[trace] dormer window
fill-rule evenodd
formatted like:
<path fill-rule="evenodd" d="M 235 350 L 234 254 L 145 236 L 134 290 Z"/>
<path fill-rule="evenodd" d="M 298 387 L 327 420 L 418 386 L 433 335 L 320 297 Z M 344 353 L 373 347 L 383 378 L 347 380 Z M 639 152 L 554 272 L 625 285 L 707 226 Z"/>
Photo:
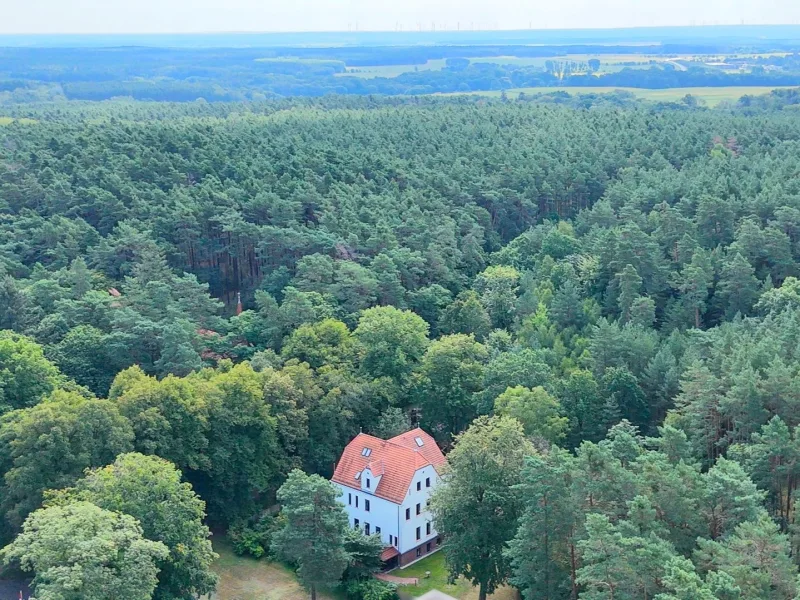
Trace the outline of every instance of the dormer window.
<path fill-rule="evenodd" d="M 358 471 L 355 475 L 355 479 L 358 480 L 360 479 L 362 472 L 363 471 Z"/>
<path fill-rule="evenodd" d="M 413 439 L 418 447 L 422 447 L 424 444 L 424 442 L 421 437 L 418 436 Z"/>
<path fill-rule="evenodd" d="M 369 448 L 364 448 L 362 451 L 361 455 L 364 457 L 369 457 L 371 453 L 371 449 Z"/>

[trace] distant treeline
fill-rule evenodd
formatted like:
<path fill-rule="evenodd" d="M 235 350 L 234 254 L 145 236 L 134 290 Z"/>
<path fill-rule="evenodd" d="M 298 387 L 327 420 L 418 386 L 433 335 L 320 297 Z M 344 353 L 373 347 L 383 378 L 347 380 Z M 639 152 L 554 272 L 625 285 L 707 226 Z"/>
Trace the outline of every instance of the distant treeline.
<path fill-rule="evenodd" d="M 469 63 L 470 59 L 496 56 L 555 57 L 576 54 L 596 57 L 594 63 L 611 54 L 641 55 L 641 46 L 476 46 L 184 49 L 130 47 L 93 49 L 79 48 L 0 48 L 0 104 L 12 104 L 58 100 L 100 100 L 122 97 L 144 100 L 184 102 L 202 98 L 211 101 L 263 100 L 274 96 L 320 96 L 332 94 L 381 95 L 413 95 L 511 89 L 520 87 L 597 86 L 656 88 L 742 86 L 800 86 L 800 63 L 794 55 L 766 68 L 760 64 L 749 72 L 727 73 L 698 64 L 683 70 L 664 62 L 645 68 L 626 68 L 620 71 L 596 75 L 555 73 L 539 66 L 491 63 Z M 367 78 L 347 75 L 347 67 L 402 65 L 409 65 L 410 70 L 398 76 Z M 719 52 L 718 46 L 666 45 L 646 50 L 669 56 L 684 53 Z M 431 60 L 446 60 L 444 69 L 432 70 L 415 68 Z"/>

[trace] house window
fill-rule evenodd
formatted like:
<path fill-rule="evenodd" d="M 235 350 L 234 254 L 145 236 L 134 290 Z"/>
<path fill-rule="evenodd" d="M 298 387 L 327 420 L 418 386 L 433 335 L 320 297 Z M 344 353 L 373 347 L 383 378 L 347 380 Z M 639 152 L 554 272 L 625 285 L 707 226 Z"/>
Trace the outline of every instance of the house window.
<path fill-rule="evenodd" d="M 350 493 L 348 493 L 348 504 L 351 505 L 352 505 L 352 494 Z"/>
<path fill-rule="evenodd" d="M 421 555 L 421 548 L 417 548 L 416 551 L 416 557 L 420 557 Z"/>
<path fill-rule="evenodd" d="M 357 509 L 359 505 L 359 499 L 357 495 L 355 497 L 355 505 Z"/>
<path fill-rule="evenodd" d="M 370 510 L 370 501 L 369 499 L 365 499 L 365 511 L 369 512 Z"/>
<path fill-rule="evenodd" d="M 381 532 L 381 528 L 377 526 L 376 525 L 375 532 L 376 534 L 380 534 Z"/>
<path fill-rule="evenodd" d="M 415 443 L 416 443 L 418 447 L 422 447 L 424 444 L 424 443 L 421 437 L 415 437 Z"/>
<path fill-rule="evenodd" d="M 426 552 L 430 552 L 431 550 L 431 544 L 429 541 L 426 545 Z"/>
<path fill-rule="evenodd" d="M 367 457 L 369 457 L 371 453 L 371 449 L 369 448 L 364 448 L 362 451 L 362 456 Z"/>
<path fill-rule="evenodd" d="M 431 533 L 431 524 L 429 521 L 426 525 L 426 535 L 430 535 Z"/>
<path fill-rule="evenodd" d="M 354 519 L 354 528 L 356 528 L 356 530 L 359 526 L 359 519 L 355 518 L 357 519 Z"/>
<path fill-rule="evenodd" d="M 429 488 L 431 486 L 430 481 L 430 477 L 426 478 L 426 485 L 425 483 L 426 488 Z"/>
<path fill-rule="evenodd" d="M 393 544 L 397 547 L 399 547 L 399 537 L 397 536 L 395 536 L 395 541 L 394 539 L 395 544 Z"/>
<path fill-rule="evenodd" d="M 430 502 L 431 502 L 429 498 L 427 501 L 426 499 L 426 507 L 430 508 Z"/>
<path fill-rule="evenodd" d="M 416 530 L 416 539 L 419 540 L 421 539 L 421 527 L 417 527 Z"/>
<path fill-rule="evenodd" d="M 416 515 L 420 515 L 421 513 L 421 505 L 422 504 L 418 503 L 416 505 Z"/>
<path fill-rule="evenodd" d="M 436 540 L 436 544 L 438 547 L 441 543 L 441 538 L 439 537 L 438 536 Z"/>
<path fill-rule="evenodd" d="M 365 535 L 369 536 L 370 534 L 370 524 L 366 522 L 365 521 L 365 526 L 364 531 Z"/>
<path fill-rule="evenodd" d="M 368 477 L 366 480 L 366 488 L 369 489 L 370 489 L 371 485 L 370 479 Z"/>
<path fill-rule="evenodd" d="M 416 485 L 417 492 L 421 490 L 421 483 L 419 480 Z"/>
<path fill-rule="evenodd" d="M 405 516 L 406 520 L 409 520 L 410 518 L 410 508 L 406 508 L 406 511 Z"/>
<path fill-rule="evenodd" d="M 394 544 L 393 539 L 394 541 L 393 535 L 390 534 L 389 539 L 389 545 L 393 545 Z"/>

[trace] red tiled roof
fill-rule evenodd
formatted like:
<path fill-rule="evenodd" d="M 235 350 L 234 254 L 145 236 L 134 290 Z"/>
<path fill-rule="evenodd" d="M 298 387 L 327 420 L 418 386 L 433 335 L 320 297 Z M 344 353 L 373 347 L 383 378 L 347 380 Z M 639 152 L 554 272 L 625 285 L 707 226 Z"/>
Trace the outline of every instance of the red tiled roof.
<path fill-rule="evenodd" d="M 376 476 L 383 475 L 373 494 L 398 504 L 402 502 L 408 491 L 416 471 L 431 464 L 437 470 L 447 461 L 431 436 L 420 429 L 416 429 L 386 441 L 363 433 L 355 437 L 345 449 L 336 467 L 332 480 L 342 485 L 356 489 L 361 489 L 360 479 L 356 480 L 356 474 L 368 468 Z M 369 456 L 363 455 L 364 448 L 370 448 Z M 416 443 L 415 438 L 420 438 L 423 443 L 422 447 Z"/>
<path fill-rule="evenodd" d="M 435 441 L 431 436 L 420 428 L 417 428 L 393 438 L 387 441 L 398 444 L 419 452 L 427 461 L 437 469 L 447 461 Z M 423 443 L 420 447 L 416 442 L 416 438 L 420 438 Z"/>
<path fill-rule="evenodd" d="M 399 555 L 399 551 L 394 547 L 385 547 L 380 556 L 380 560 L 385 562 L 389 560 L 394 557 Z"/>

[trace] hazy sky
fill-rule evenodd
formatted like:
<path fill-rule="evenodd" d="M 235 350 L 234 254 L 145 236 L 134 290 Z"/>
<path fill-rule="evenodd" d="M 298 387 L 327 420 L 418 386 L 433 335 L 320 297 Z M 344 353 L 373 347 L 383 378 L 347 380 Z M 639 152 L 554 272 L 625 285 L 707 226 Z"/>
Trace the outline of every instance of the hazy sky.
<path fill-rule="evenodd" d="M 430 28 L 435 21 L 437 29 L 469 28 L 579 28 L 707 24 L 800 24 L 800 0 L 1 0 L 0 33 L 133 33 L 243 31 L 297 31 L 346 30 L 357 25 L 360 30 L 393 30 L 400 25 L 405 29 Z"/>

